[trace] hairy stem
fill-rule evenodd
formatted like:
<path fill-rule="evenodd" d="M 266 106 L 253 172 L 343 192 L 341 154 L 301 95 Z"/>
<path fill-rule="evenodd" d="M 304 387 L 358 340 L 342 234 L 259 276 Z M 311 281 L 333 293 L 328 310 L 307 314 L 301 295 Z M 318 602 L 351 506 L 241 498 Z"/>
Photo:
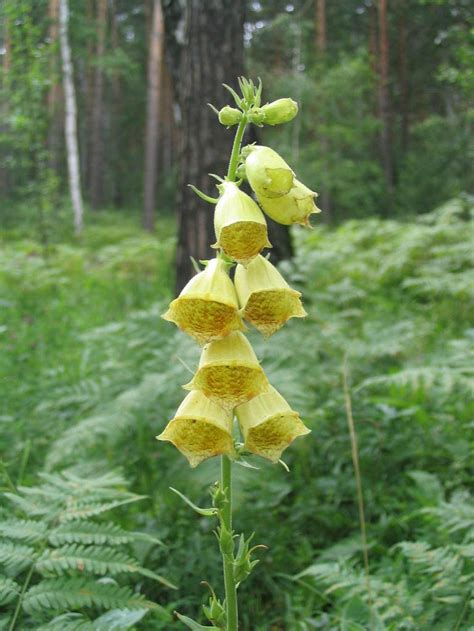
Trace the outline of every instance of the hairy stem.
<path fill-rule="evenodd" d="M 236 173 L 239 155 L 244 132 L 247 124 L 247 116 L 244 114 L 238 126 L 234 140 L 228 170 L 227 176 L 227 180 L 232 182 L 236 180 Z"/>
<path fill-rule="evenodd" d="M 223 563 L 226 603 L 227 631 L 238 631 L 238 614 L 237 591 L 234 575 L 233 560 L 233 553 L 230 555 L 223 555 Z M 232 533 L 232 464 L 230 459 L 224 455 L 221 460 L 221 488 L 225 491 L 227 498 L 227 502 L 221 510 L 221 517 L 223 525 L 228 532 Z"/>

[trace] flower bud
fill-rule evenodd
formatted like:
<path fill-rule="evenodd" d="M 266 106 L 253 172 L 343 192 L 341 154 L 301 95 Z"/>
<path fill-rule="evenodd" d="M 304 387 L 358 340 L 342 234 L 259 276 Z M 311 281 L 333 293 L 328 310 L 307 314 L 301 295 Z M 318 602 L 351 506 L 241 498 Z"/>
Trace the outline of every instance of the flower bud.
<path fill-rule="evenodd" d="M 162 317 L 166 320 L 173 322 L 182 330 L 195 339 L 199 344 L 203 345 L 213 340 L 222 338 L 234 331 L 241 331 L 245 329 L 238 311 L 238 305 L 234 286 L 225 269 L 225 261 L 216 258 L 210 261 L 204 270 L 192 278 L 184 288 L 178 298 L 171 302 L 168 310 Z"/>
<path fill-rule="evenodd" d="M 245 161 L 246 176 L 251 187 L 258 197 L 277 198 L 287 194 L 293 186 L 294 176 L 293 172 L 289 166 L 278 153 L 267 147 L 257 145 L 249 149 L 248 155 Z"/>
<path fill-rule="evenodd" d="M 295 179 L 293 188 L 285 195 L 275 199 L 270 199 L 259 196 L 258 201 L 267 215 L 272 219 L 278 223 L 286 225 L 295 224 L 301 224 L 307 227 L 311 227 L 308 217 L 312 214 L 322 212 L 317 207 L 314 201 L 318 194 L 311 190 L 299 181 Z"/>
<path fill-rule="evenodd" d="M 239 110 L 226 105 L 219 112 L 218 118 L 220 123 L 228 127 L 233 126 L 239 123 L 242 117 L 242 112 Z"/>
<path fill-rule="evenodd" d="M 297 437 L 311 432 L 301 420 L 297 412 L 293 411 L 284 398 L 278 393 L 276 389 L 270 386 L 269 392 L 262 394 L 248 402 L 237 407 L 235 411 L 244 440 L 244 448 L 253 453 L 268 459 L 275 463 L 279 460 L 284 449 Z"/>
<path fill-rule="evenodd" d="M 301 293 L 291 288 L 278 271 L 267 259 L 260 255 L 245 268 L 239 264 L 236 269 L 234 282 L 242 313 L 246 320 L 253 324 L 265 337 L 269 337 L 285 324 L 291 317 L 305 317 L 307 314 L 300 301 Z"/>
<path fill-rule="evenodd" d="M 263 109 L 259 107 L 254 107 L 249 110 L 249 111 L 247 115 L 248 117 L 249 122 L 250 122 L 259 126 L 263 126 L 262 125 L 263 120 L 264 122 L 265 116 Z"/>
<path fill-rule="evenodd" d="M 221 196 L 216 206 L 214 218 L 214 224 L 217 242 L 211 247 L 220 247 L 231 258 L 245 265 L 256 256 L 266 247 L 271 247 L 267 234 L 267 226 L 265 218 L 261 210 L 251 197 L 245 193 L 233 182 L 225 182 L 218 186 L 222 192 Z"/>
<path fill-rule="evenodd" d="M 188 394 L 179 407 L 174 418 L 170 421 L 163 432 L 156 439 L 171 442 L 188 460 L 191 467 L 195 467 L 205 459 L 222 454 L 233 456 L 232 417 L 221 408 L 208 399 L 199 391 L 193 391 Z"/>
<path fill-rule="evenodd" d="M 268 390 L 268 381 L 249 342 L 241 332 L 235 332 L 223 339 L 214 341 L 204 347 L 200 360 L 198 370 L 192 381 L 184 386 L 185 389 L 201 390 L 209 399 L 229 412 L 235 407 Z"/>
<path fill-rule="evenodd" d="M 298 105 L 292 98 L 282 98 L 266 104 L 261 108 L 264 114 L 264 124 L 275 125 L 285 123 L 290 121 L 298 114 Z"/>

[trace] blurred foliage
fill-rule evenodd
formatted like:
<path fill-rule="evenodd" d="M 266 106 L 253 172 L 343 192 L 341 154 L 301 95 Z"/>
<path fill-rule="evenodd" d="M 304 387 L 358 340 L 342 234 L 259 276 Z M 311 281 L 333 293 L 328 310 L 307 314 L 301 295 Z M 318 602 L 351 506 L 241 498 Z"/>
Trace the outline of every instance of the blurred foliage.
<path fill-rule="evenodd" d="M 290 472 L 249 457 L 258 470 L 235 466 L 236 528 L 255 533 L 255 542 L 269 545 L 251 581 L 241 586 L 242 629 L 248 631 L 370 629 L 370 615 L 374 628 L 418 630 L 423 628 L 468 630 L 474 623 L 472 605 L 472 549 L 473 511 L 469 491 L 472 481 L 472 389 L 474 338 L 472 318 L 473 286 L 470 276 L 473 200 L 464 195 L 411 222 L 355 219 L 334 229 L 319 226 L 310 233 L 296 229 L 297 258 L 281 265 L 291 284 L 304 292 L 308 319 L 290 322 L 270 346 L 254 333 L 251 340 L 271 380 L 311 426 L 313 439 L 298 442 L 286 453 Z M 217 458 L 191 471 L 175 451 L 154 441 L 184 395 L 180 387 L 198 363 L 199 348 L 159 319 L 170 293 L 169 259 L 172 243 L 135 231 L 124 220 L 111 236 L 102 226 L 91 226 L 81 247 L 63 243 L 47 248 L 31 241 L 5 240 L 0 267 L 2 343 L 9 353 L 1 353 L 3 397 L 0 425 L 5 491 L 13 485 L 34 486 L 41 470 L 56 474 L 78 464 L 94 472 L 122 468 L 135 493 L 151 498 L 109 514 L 107 519 L 124 529 L 148 533 L 164 541 L 138 560 L 179 586 L 177 592 L 164 591 L 151 581 L 127 580 L 154 602 L 190 615 L 208 598 L 199 580 L 219 581 L 218 554 L 211 535 L 213 523 L 192 513 L 167 487 L 176 487 L 197 502 L 206 502 L 208 490 L 218 474 Z M 368 525 L 370 588 L 364 575 L 354 480 L 341 377 L 344 356 L 348 362 Z M 179 629 L 178 623 L 147 616 L 135 624 L 137 629 Z M 5 503 L 4 519 L 23 518 Z M 71 608 L 78 616 L 90 617 L 89 609 Z"/>

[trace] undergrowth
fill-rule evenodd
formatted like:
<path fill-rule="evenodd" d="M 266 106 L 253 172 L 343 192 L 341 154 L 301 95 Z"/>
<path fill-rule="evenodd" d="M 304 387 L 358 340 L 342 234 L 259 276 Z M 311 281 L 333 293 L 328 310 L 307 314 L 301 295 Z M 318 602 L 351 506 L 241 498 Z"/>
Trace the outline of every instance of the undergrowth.
<path fill-rule="evenodd" d="M 294 287 L 304 290 L 308 319 L 289 323 L 281 344 L 268 345 L 255 336 L 251 341 L 271 380 L 281 385 L 281 392 L 302 414 L 314 437 L 295 446 L 287 461 L 293 476 L 250 459 L 250 464 L 263 467 L 259 477 L 238 466 L 235 499 L 241 530 L 254 530 L 270 544 L 250 584 L 241 586 L 249 617 L 241 622 L 243 631 L 269 631 L 284 631 L 384 629 L 389 630 L 467 630 L 473 627 L 473 510 L 469 492 L 472 481 L 472 383 L 474 344 L 470 200 L 464 197 L 408 223 L 373 219 L 347 222 L 336 229 L 319 227 L 310 233 L 294 232 L 301 245 L 296 259 L 283 264 L 285 275 Z M 80 463 L 98 471 L 122 469 L 135 493 L 152 498 L 109 514 L 111 527 L 151 533 L 167 545 L 149 547 L 145 565 L 179 586 L 177 591 L 166 591 L 167 609 L 191 613 L 208 595 L 189 579 L 198 569 L 212 580 L 217 561 L 205 520 L 192 517 L 167 487 L 177 487 L 203 502 L 215 474 L 214 462 L 205 463 L 192 475 L 170 450 L 157 447 L 153 437 L 161 431 L 183 395 L 175 384 L 186 383 L 199 358 L 194 345 L 159 321 L 171 286 L 169 266 L 173 243 L 129 233 L 112 244 L 57 245 L 47 254 L 32 242 L 8 241 L 0 257 L 3 350 L 0 361 L 3 391 L 0 432 L 4 470 L 14 485 L 35 486 Z M 370 578 L 364 576 L 350 445 L 345 418 L 341 371 L 345 357 L 348 364 L 353 411 L 357 430 L 369 545 Z M 130 624 L 138 629 L 180 629 L 176 623 L 147 616 Z M 163 603 L 163 587 L 150 579 L 144 584 L 148 601 Z M 29 519 L 5 502 L 2 519 Z M 92 618 L 88 609 L 76 603 L 66 615 Z M 144 577 L 128 574 L 127 583 L 134 594 Z"/>

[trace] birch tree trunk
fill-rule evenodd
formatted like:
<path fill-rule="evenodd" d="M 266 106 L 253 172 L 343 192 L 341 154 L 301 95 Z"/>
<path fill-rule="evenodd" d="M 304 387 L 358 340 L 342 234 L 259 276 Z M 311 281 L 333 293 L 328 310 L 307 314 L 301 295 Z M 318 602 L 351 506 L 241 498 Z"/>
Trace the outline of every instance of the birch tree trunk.
<path fill-rule="evenodd" d="M 83 209 L 81 193 L 78 144 L 77 139 L 77 113 L 75 92 L 73 78 L 73 69 L 71 59 L 71 52 L 68 37 L 68 0 L 60 0 L 59 23 L 59 31 L 61 54 L 63 65 L 63 80 L 65 99 L 65 134 L 68 163 L 69 181 L 71 200 L 73 205 L 75 234 L 80 236 L 83 226 Z"/>
<path fill-rule="evenodd" d="M 157 167 L 159 121 L 160 115 L 161 71 L 163 55 L 163 19 L 160 0 L 154 0 L 153 4 L 152 23 L 149 44 L 148 85 L 145 148 L 144 194 L 143 224 L 145 229 L 152 231 L 154 227 L 154 214 L 156 202 Z"/>

